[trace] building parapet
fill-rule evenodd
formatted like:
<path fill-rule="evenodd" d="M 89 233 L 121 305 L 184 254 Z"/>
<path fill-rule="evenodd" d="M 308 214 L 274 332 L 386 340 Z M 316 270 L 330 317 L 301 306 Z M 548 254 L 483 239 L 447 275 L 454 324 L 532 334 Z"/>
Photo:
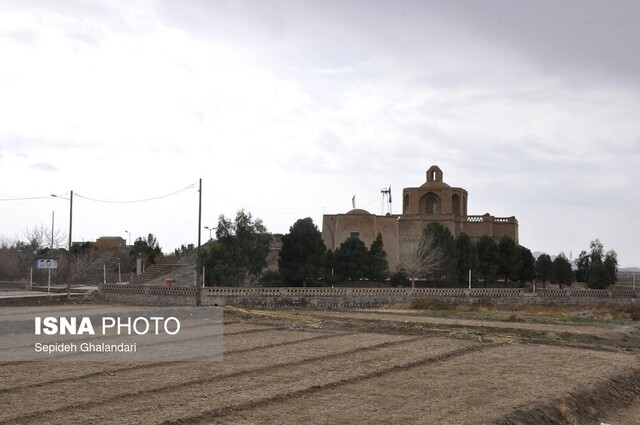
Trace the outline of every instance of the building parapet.
<path fill-rule="evenodd" d="M 488 214 L 480 215 L 456 216 L 452 214 L 432 214 L 430 215 L 407 215 L 399 217 L 400 221 L 424 221 L 426 217 L 430 221 L 448 221 L 472 223 L 501 223 L 518 224 L 517 220 L 514 216 L 508 217 L 496 217 Z"/>
<path fill-rule="evenodd" d="M 484 222 L 484 216 L 476 215 L 472 215 L 470 216 L 466 216 L 466 221 L 469 222 L 473 223 L 476 222 Z"/>
<path fill-rule="evenodd" d="M 471 223 L 487 222 L 498 223 L 509 223 L 518 224 L 517 220 L 514 216 L 508 217 L 497 217 L 486 214 L 484 215 L 472 215 L 464 217 L 464 221 Z"/>
<path fill-rule="evenodd" d="M 399 221 L 417 221 L 424 222 L 426 217 L 430 221 L 440 221 L 455 220 L 456 217 L 452 214 L 432 214 L 428 215 L 404 215 L 399 217 Z"/>

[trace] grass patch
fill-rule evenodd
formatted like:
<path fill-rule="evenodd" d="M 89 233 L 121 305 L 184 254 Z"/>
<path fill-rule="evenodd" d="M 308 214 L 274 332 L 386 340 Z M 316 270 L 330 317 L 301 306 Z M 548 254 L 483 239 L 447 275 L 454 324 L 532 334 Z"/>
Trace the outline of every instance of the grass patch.
<path fill-rule="evenodd" d="M 426 298 L 419 298 L 412 300 L 410 304 L 410 308 L 416 310 L 452 310 L 456 308 L 456 305 L 451 304 L 443 302 L 436 298 L 432 297 L 428 297 Z"/>

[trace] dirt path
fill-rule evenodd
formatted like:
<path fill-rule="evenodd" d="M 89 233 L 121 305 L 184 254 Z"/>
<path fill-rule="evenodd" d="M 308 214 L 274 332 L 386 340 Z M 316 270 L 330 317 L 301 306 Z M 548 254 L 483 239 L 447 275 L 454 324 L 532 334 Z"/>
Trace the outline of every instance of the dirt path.
<path fill-rule="evenodd" d="M 302 317 L 314 317 L 323 322 L 325 327 L 333 325 L 338 327 L 342 324 L 363 329 L 376 329 L 380 331 L 410 332 L 420 330 L 444 333 L 459 331 L 470 332 L 480 336 L 484 335 L 496 338 L 519 339 L 527 341 L 560 345 L 575 344 L 596 347 L 605 347 L 640 352 L 640 325 L 599 324 L 595 325 L 567 323 L 536 323 L 470 319 L 433 317 L 411 312 L 394 312 L 359 310 L 301 310 L 298 314 Z"/>
<path fill-rule="evenodd" d="M 457 318 L 449 318 L 426 316 L 416 313 L 406 312 L 406 313 L 377 311 L 371 312 L 366 310 L 328 311 L 311 310 L 303 313 L 322 318 L 336 318 L 357 319 L 404 323 L 409 322 L 436 325 L 493 328 L 497 330 L 504 329 L 528 330 L 549 333 L 556 333 L 569 332 L 578 334 L 599 335 L 605 335 L 619 329 L 620 325 L 583 325 L 551 323 L 553 324 L 531 323 L 519 321 L 499 321 Z"/>

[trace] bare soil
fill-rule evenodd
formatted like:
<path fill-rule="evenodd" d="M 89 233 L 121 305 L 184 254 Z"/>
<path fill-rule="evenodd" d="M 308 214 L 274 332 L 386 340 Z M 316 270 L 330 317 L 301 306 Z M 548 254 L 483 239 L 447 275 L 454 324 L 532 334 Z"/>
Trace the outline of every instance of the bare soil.
<path fill-rule="evenodd" d="M 539 321 L 503 313 L 469 316 L 453 312 L 444 316 L 431 312 L 404 310 L 250 310 L 227 308 L 225 312 L 224 362 L 181 361 L 161 363 L 64 363 L 24 362 L 0 363 L 0 424 L 27 423 L 68 424 L 104 423 L 123 424 L 149 423 L 182 424 L 472 424 L 640 424 L 640 325 L 611 312 L 612 320 L 572 324 L 551 309 L 548 316 L 536 311 Z"/>

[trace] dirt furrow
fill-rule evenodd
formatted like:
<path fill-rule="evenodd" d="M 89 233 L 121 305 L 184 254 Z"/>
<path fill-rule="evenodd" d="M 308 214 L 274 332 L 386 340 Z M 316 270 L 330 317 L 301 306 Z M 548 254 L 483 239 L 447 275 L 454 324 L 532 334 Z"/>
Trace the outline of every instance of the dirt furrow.
<path fill-rule="evenodd" d="M 575 391 L 565 396 L 556 398 L 525 409 L 518 409 L 491 423 L 491 425 L 535 425 L 543 423 L 566 424 L 612 423 L 625 424 L 640 423 L 640 409 L 640 405 L 630 407 L 629 412 L 632 416 L 624 416 L 625 408 L 635 401 L 640 400 L 640 368 L 627 373 L 621 374 L 605 380 L 580 391 Z M 619 421 L 622 416 L 625 422 Z"/>
<path fill-rule="evenodd" d="M 551 399 L 563 400 L 567 394 L 587 388 L 597 387 L 607 377 L 627 374 L 635 367 L 638 357 L 628 354 L 515 344 L 506 344 L 493 350 L 482 350 L 468 356 L 458 356 L 445 362 L 436 362 L 379 376 L 368 380 L 335 387 L 330 386 L 309 394 L 302 394 L 294 399 L 275 399 L 270 403 L 251 406 L 228 413 L 220 412 L 222 419 L 215 415 L 184 418 L 183 423 L 219 423 L 275 425 L 300 423 L 365 424 L 395 423 L 454 425 L 476 425 L 489 423 L 517 409 L 525 409 Z M 559 422 L 548 421 L 538 418 L 524 424 L 591 424 L 587 421 Z M 579 400 L 579 405 L 589 408 L 591 402 L 585 397 Z"/>
<path fill-rule="evenodd" d="M 344 349 L 336 354 L 337 346 L 329 347 L 327 353 L 316 358 L 308 358 L 309 350 L 299 361 L 290 362 L 290 352 L 272 353 L 276 359 L 286 358 L 284 362 L 274 365 L 272 361 L 255 370 L 246 370 L 247 359 L 239 363 L 235 372 L 227 372 L 227 366 L 219 373 L 202 378 L 162 387 L 152 381 L 149 389 L 120 396 L 76 405 L 67 405 L 51 411 L 15 417 L 7 423 L 25 423 L 35 419 L 49 423 L 67 423 L 110 422 L 110 416 L 104 415 L 105 405 L 110 405 L 110 411 L 123 409 L 129 418 L 144 417 L 147 422 L 159 421 L 167 417 L 178 418 L 207 407 L 203 400 L 211 400 L 220 408 L 255 399 L 263 399 L 266 395 L 286 393 L 315 386 L 339 382 L 346 376 L 364 376 L 374 371 L 384 370 L 390 366 L 406 364 L 403 353 L 420 353 L 429 358 L 453 351 L 462 346 L 468 348 L 469 342 L 440 340 L 436 343 L 428 342 L 423 338 L 410 339 L 388 339 L 376 345 L 370 341 L 354 349 Z M 365 335 L 347 336 L 340 345 L 344 346 Z M 178 376 L 178 370 L 163 378 L 173 382 Z M 369 339 L 385 340 L 382 336 L 368 335 Z M 185 391 L 194 397 L 175 397 Z M 157 404 L 159 399 L 163 400 L 162 405 Z"/>
<path fill-rule="evenodd" d="M 284 401 L 290 404 L 294 400 L 306 396 L 311 396 L 319 392 L 336 389 L 348 385 L 356 385 L 364 381 L 403 371 L 409 371 L 418 367 L 439 362 L 443 362 L 460 356 L 469 355 L 476 352 L 497 347 L 502 344 L 477 344 L 430 356 L 407 362 L 403 362 L 389 367 L 376 369 L 368 373 L 353 376 L 343 375 L 348 377 L 333 381 L 325 382 L 294 390 L 276 394 L 270 397 L 258 398 L 245 402 L 208 410 L 192 415 L 162 422 L 166 425 L 175 424 L 195 424 L 206 423 L 212 420 L 228 416 L 230 414 L 265 406 Z"/>
<path fill-rule="evenodd" d="M 249 408 L 256 404 L 267 403 L 271 400 L 296 398 L 300 394 L 310 394 L 327 387 L 334 388 L 350 382 L 359 382 L 380 374 L 403 368 L 411 368 L 424 361 L 429 362 L 449 357 L 450 352 L 443 346 L 426 355 L 419 361 L 407 361 L 406 353 L 411 353 L 409 359 L 421 358 L 404 346 L 392 353 L 388 350 L 372 353 L 368 350 L 353 354 L 333 358 L 328 361 L 306 363 L 294 369 L 287 369 L 284 375 L 278 371 L 269 371 L 268 375 L 260 378 L 255 386 L 254 376 L 248 376 L 238 382 L 233 382 L 233 392 L 238 396 L 229 398 L 227 389 L 218 390 L 208 385 L 202 387 L 202 398 L 194 403 L 188 403 L 188 408 L 184 408 L 184 404 L 168 406 L 157 419 L 172 418 L 180 420 L 199 411 L 195 418 L 217 416 L 221 413 L 231 410 Z M 469 348 L 457 349 L 448 348 L 457 353 L 469 353 L 474 350 Z M 214 405 L 207 410 L 202 411 L 209 403 L 212 399 Z M 443 351 L 446 355 L 442 356 Z"/>
<path fill-rule="evenodd" d="M 110 362 L 106 363 L 88 362 L 60 362 L 55 362 L 54 377 L 51 378 L 51 363 L 47 362 L 33 362 L 21 363 L 10 369 L 4 370 L 0 375 L 2 382 L 0 389 L 0 394 L 32 387 L 40 387 L 52 384 L 97 376 L 107 372 L 112 373 L 141 369 L 172 367 L 174 362 L 135 363 L 127 362 Z M 261 349 L 295 344 L 305 339 L 299 339 L 280 341 L 276 338 L 269 336 L 267 344 L 250 346 L 255 343 L 255 339 L 245 339 L 246 334 L 264 333 L 269 331 L 273 333 L 274 329 L 255 329 L 226 334 L 225 345 L 229 348 L 225 351 L 225 355 L 252 351 Z M 311 339 L 318 339 L 329 338 L 333 335 L 340 335 L 335 333 L 327 334 L 320 334 L 316 331 L 310 331 Z M 51 379 L 44 380 L 37 379 L 42 375 Z M 235 341 L 234 336 L 243 337 Z"/>
<path fill-rule="evenodd" d="M 63 409 L 69 406 L 101 403 L 105 400 L 170 390 L 221 377 L 247 373 L 275 367 L 286 367 L 292 362 L 300 362 L 313 361 L 314 357 L 330 357 L 339 355 L 350 348 L 366 349 L 377 344 L 403 343 L 408 337 L 366 335 L 322 334 L 302 339 L 287 341 L 239 350 L 226 354 L 224 362 L 211 363 L 203 362 L 185 362 L 135 365 L 129 368 L 105 373 L 92 373 L 81 379 L 69 380 L 44 387 L 28 388 L 5 394 L 0 402 L 0 419 L 20 416 L 23 412 L 37 410 L 54 410 Z M 47 409 L 41 409 L 36 405 L 29 406 L 20 402 L 26 398 L 37 400 L 41 398 L 47 398 Z M 291 354 L 293 344 L 298 345 L 298 355 Z M 334 343 L 326 343 L 331 339 L 335 339 Z M 348 347 L 344 349 L 335 349 L 341 346 Z M 275 333 L 269 337 L 276 337 L 279 333 Z M 247 365 L 256 365 L 249 369 Z"/>

